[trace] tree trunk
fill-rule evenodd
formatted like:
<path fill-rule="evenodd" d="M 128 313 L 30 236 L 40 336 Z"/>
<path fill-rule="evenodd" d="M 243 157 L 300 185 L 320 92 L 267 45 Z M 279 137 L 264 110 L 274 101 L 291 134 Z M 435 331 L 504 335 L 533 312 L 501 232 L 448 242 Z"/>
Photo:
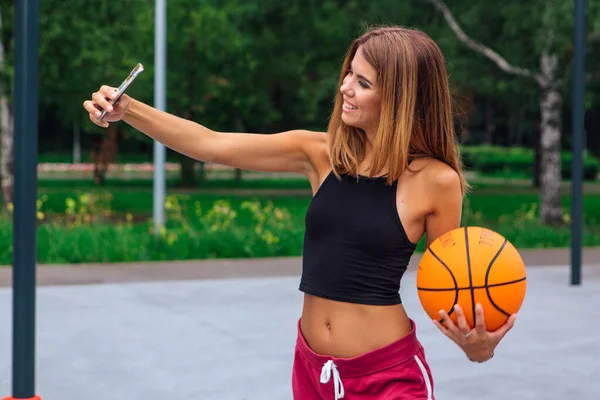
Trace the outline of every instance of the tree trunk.
<path fill-rule="evenodd" d="M 199 182 L 205 182 L 206 178 L 206 170 L 205 165 L 207 164 L 203 161 L 202 161 L 200 162 L 199 163 L 199 167 L 197 176 Z"/>
<path fill-rule="evenodd" d="M 557 56 L 544 53 L 541 58 L 541 71 L 546 83 L 542 88 L 540 103 L 541 124 L 540 128 L 541 166 L 540 198 L 541 204 L 540 215 L 543 222 L 547 224 L 558 224 L 563 222 L 562 216 L 560 183 L 561 175 L 561 163 L 560 156 L 562 123 L 561 118 L 561 110 L 563 102 L 562 95 L 555 84 L 558 63 Z"/>
<path fill-rule="evenodd" d="M 182 154 L 179 154 L 179 157 L 181 168 L 180 172 L 181 186 L 187 188 L 195 187 L 196 183 L 195 160 Z"/>
<path fill-rule="evenodd" d="M 3 199 L 2 206 L 5 209 L 9 203 L 13 202 L 14 171 L 13 165 L 14 118 L 9 104 L 8 91 L 4 84 L 6 82 L 5 75 L 5 55 L 4 46 L 0 37 L 0 137 L 0 175 Z M 2 18 L 0 14 L 0 32 L 2 29 Z"/>
<path fill-rule="evenodd" d="M 239 116 L 236 116 L 235 121 L 236 131 L 241 133 L 244 129 L 243 124 Z M 235 168 L 234 179 L 234 180 L 236 184 L 241 182 L 242 178 L 242 170 L 238 168 Z"/>
<path fill-rule="evenodd" d="M 13 166 L 13 151 L 14 131 L 13 118 L 3 84 L 0 82 L 0 113 L 1 133 L 0 154 L 0 171 L 2 191 L 3 201 L 3 208 L 6 208 L 8 204 L 13 202 L 14 169 Z"/>
<path fill-rule="evenodd" d="M 178 156 L 180 163 L 180 185 L 185 188 L 190 188 L 195 186 L 197 182 L 196 178 L 195 165 L 197 161 L 180 153 L 179 152 Z M 182 112 L 181 114 L 185 119 L 190 120 L 194 120 L 193 109 L 192 111 L 191 107 Z M 193 80 L 189 80 L 190 83 Z"/>
<path fill-rule="evenodd" d="M 73 162 L 76 163 L 80 163 L 81 161 L 81 144 L 80 131 L 80 127 L 78 123 L 75 123 L 73 127 Z"/>
<path fill-rule="evenodd" d="M 494 107 L 492 101 L 488 98 L 485 105 L 485 136 L 484 143 L 488 145 L 493 145 L 493 139 L 495 130 L 494 117 Z"/>
<path fill-rule="evenodd" d="M 520 143 L 518 141 L 517 130 L 518 128 L 516 114 L 515 116 L 516 111 L 515 111 L 511 108 L 509 109 L 508 124 L 507 122 L 508 128 L 508 145 L 515 145 L 520 146 Z"/>
<path fill-rule="evenodd" d="M 533 180 L 533 188 L 540 188 L 541 184 L 541 156 L 542 152 L 541 147 L 541 139 L 539 130 L 534 130 L 532 137 L 533 144 L 534 150 L 534 158 L 533 173 L 534 171 Z"/>

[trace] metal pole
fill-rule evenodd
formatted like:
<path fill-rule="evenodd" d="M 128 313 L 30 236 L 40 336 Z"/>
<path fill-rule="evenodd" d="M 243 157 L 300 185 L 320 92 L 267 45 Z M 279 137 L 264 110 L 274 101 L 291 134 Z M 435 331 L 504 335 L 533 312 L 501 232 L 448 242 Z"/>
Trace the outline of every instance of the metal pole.
<path fill-rule="evenodd" d="M 582 248 L 583 226 L 582 222 L 583 196 L 583 144 L 584 110 L 585 70 L 585 0 L 575 0 L 574 31 L 574 58 L 573 81 L 573 103 L 572 107 L 573 117 L 572 180 L 572 218 L 571 271 L 571 285 L 581 285 Z"/>
<path fill-rule="evenodd" d="M 36 218 L 38 107 L 38 77 L 39 5 L 38 0 L 18 0 L 16 4 L 15 53 L 14 124 L 15 131 L 14 148 L 14 204 L 13 227 L 13 352 L 12 356 L 13 370 L 12 382 L 13 399 L 27 399 L 34 398 L 35 386 L 35 320 L 36 286 Z"/>
<path fill-rule="evenodd" d="M 154 100 L 155 108 L 166 112 L 166 0 L 155 0 L 155 83 Z M 159 232 L 160 227 L 164 226 L 165 220 L 164 214 L 165 182 L 165 158 L 166 148 L 160 143 L 154 140 L 154 186 L 153 211 L 154 229 L 155 233 Z"/>

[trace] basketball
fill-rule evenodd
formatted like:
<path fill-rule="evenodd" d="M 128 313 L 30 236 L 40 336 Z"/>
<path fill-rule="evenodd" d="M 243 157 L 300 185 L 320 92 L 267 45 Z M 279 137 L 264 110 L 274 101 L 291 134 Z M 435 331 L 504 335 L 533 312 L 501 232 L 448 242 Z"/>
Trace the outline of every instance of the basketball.
<path fill-rule="evenodd" d="M 472 329 L 475 325 L 475 309 L 477 302 L 483 306 L 485 324 L 488 331 L 494 331 L 503 325 L 511 314 L 516 313 L 522 305 L 525 297 L 527 281 L 525 265 L 519 253 L 511 243 L 501 235 L 486 228 L 469 226 L 450 231 L 433 241 L 421 258 L 416 276 L 418 296 L 422 306 L 430 318 L 441 321 L 439 310 L 445 310 L 454 322 L 458 322 L 453 308 L 458 303 L 464 311 L 467 322 Z"/>

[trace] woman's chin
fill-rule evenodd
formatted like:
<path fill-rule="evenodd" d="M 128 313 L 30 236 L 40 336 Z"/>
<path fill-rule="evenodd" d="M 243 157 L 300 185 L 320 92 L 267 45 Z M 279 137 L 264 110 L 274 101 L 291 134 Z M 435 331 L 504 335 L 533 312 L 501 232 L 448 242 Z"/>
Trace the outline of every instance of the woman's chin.
<path fill-rule="evenodd" d="M 341 118 L 344 123 L 345 124 L 350 127 L 359 128 L 353 120 L 354 119 L 350 117 L 343 113 L 341 117 Z"/>

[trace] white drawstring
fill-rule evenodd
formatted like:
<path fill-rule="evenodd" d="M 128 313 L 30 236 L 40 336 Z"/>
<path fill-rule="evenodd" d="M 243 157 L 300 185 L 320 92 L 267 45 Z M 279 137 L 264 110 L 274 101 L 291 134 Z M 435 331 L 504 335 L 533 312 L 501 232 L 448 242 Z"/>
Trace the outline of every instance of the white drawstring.
<path fill-rule="evenodd" d="M 322 369 L 321 374 L 320 382 L 324 384 L 329 382 L 332 373 L 333 375 L 335 396 L 335 400 L 338 400 L 344 397 L 344 390 L 342 382 L 338 372 L 337 367 L 333 361 L 329 360 L 324 364 Z"/>

